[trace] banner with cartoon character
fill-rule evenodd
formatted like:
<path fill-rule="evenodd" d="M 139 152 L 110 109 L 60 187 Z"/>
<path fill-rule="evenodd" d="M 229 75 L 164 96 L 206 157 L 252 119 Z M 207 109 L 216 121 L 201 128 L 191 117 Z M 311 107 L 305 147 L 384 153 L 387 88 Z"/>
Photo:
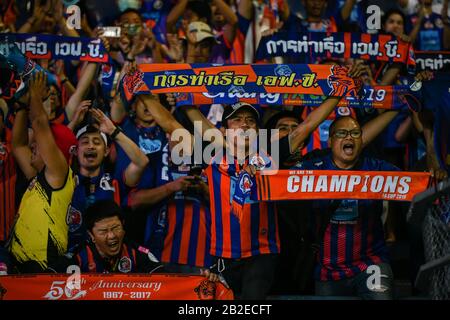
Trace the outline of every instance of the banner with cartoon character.
<path fill-rule="evenodd" d="M 3 34 L 0 33 L 0 53 L 6 57 L 9 53 L 10 44 L 14 43 L 27 58 L 34 59 L 61 59 L 76 60 L 96 62 L 100 62 L 104 63 L 108 61 L 109 57 L 102 43 L 101 39 L 88 38 L 84 37 L 71 37 L 43 34 L 17 34 L 13 33 Z"/>
<path fill-rule="evenodd" d="M 354 79 L 347 75 L 347 68 L 335 65 L 275 64 L 220 65 L 210 64 L 140 64 L 137 71 L 124 76 L 120 87 L 122 98 L 127 102 L 131 101 L 135 94 L 182 93 L 219 93 L 237 91 L 255 93 L 281 93 L 306 94 L 328 96 L 345 96 L 359 98 L 362 93 L 362 80 Z"/>
<path fill-rule="evenodd" d="M 130 275 L 120 274 L 81 274 L 78 278 L 61 274 L 53 274 L 49 275 L 0 276 L 0 300 L 130 300 L 233 300 L 233 294 L 231 290 L 226 288 L 219 282 L 211 282 L 200 276 L 165 274 L 134 274 Z"/>
<path fill-rule="evenodd" d="M 416 65 L 418 70 L 429 70 L 436 71 L 444 69 L 449 70 L 450 66 L 450 51 L 415 51 L 416 59 Z"/>
<path fill-rule="evenodd" d="M 361 199 L 407 201 L 412 201 L 415 194 L 425 191 L 428 185 L 431 173 L 423 172 L 369 171 L 325 170 L 280 170 L 275 174 L 265 173 L 256 175 L 257 192 L 251 194 L 255 200 L 263 201 L 278 200 L 345 199 Z"/>
<path fill-rule="evenodd" d="M 412 44 L 402 41 L 396 37 L 391 35 L 353 33 L 347 32 L 328 33 L 322 32 L 292 33 L 282 32 L 278 32 L 271 35 L 262 37 L 257 49 L 256 56 L 258 60 L 281 56 L 284 57 L 295 57 L 299 62 L 308 63 L 313 63 L 319 58 L 325 59 L 330 58 L 350 58 L 377 61 L 395 62 L 407 65 L 409 69 L 414 70 L 415 64 Z"/>

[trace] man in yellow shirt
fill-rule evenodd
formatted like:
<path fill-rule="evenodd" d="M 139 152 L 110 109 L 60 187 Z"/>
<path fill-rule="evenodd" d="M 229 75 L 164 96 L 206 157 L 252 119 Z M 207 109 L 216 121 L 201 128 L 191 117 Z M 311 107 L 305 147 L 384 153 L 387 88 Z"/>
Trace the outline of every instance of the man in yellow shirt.
<path fill-rule="evenodd" d="M 52 262 L 66 252 L 68 239 L 68 226 L 66 222 L 66 216 L 73 193 L 75 184 L 73 178 L 73 174 L 69 166 L 70 153 L 71 147 L 76 145 L 77 141 L 72 131 L 65 126 L 50 124 L 42 103 L 48 91 L 45 74 L 41 72 L 34 75 L 29 84 L 29 95 L 22 100 L 30 103 L 19 103 L 19 107 L 16 107 L 16 115 L 12 135 L 13 153 L 19 166 L 30 183 L 21 201 L 16 221 L 8 247 L 18 272 L 29 273 L 45 272 L 51 269 Z M 27 122 L 27 113 L 34 133 L 30 144 L 28 143 Z"/>

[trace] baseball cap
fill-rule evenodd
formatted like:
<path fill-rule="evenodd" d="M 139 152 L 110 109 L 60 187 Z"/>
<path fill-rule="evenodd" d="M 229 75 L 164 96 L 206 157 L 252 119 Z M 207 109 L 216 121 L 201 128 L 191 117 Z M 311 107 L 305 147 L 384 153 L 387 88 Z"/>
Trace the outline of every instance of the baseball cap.
<path fill-rule="evenodd" d="M 188 31 L 193 37 L 195 41 L 195 43 L 198 43 L 204 40 L 204 39 L 211 38 L 215 41 L 215 38 L 211 28 L 209 25 L 201 21 L 197 21 L 190 23 L 188 27 Z"/>
<path fill-rule="evenodd" d="M 258 122 L 260 118 L 259 113 L 256 108 L 251 105 L 251 104 L 244 102 L 238 102 L 231 105 L 229 105 L 225 106 L 224 111 L 222 117 L 222 124 L 225 124 L 226 120 L 230 119 L 237 111 L 241 110 L 246 109 L 253 113 L 253 114 Z"/>
<path fill-rule="evenodd" d="M 108 146 L 108 140 L 106 134 L 100 131 L 97 127 L 90 125 L 86 125 L 77 131 L 76 136 L 77 141 L 83 134 L 88 133 L 99 133 L 101 136 L 106 146 Z"/>
<path fill-rule="evenodd" d="M 56 143 L 58 147 L 62 152 L 67 161 L 70 162 L 72 148 L 77 145 L 77 140 L 73 132 L 69 128 L 64 125 L 56 123 L 51 124 L 51 129 Z"/>

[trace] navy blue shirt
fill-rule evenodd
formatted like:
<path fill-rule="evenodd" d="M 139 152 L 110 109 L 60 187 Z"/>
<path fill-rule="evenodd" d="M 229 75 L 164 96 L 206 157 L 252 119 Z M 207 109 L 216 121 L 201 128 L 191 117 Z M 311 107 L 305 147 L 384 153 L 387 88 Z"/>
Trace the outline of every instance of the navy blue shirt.
<path fill-rule="evenodd" d="M 85 242 L 88 238 L 87 232 L 83 224 L 85 210 L 96 201 L 101 200 L 109 200 L 120 199 L 120 188 L 119 186 L 123 181 L 120 175 L 118 177 L 114 177 L 107 173 L 101 171 L 99 175 L 95 177 L 86 177 L 78 173 L 75 178 L 76 185 L 67 217 L 67 222 L 69 229 L 68 252 L 74 252 L 78 246 Z"/>
<path fill-rule="evenodd" d="M 328 210 L 332 210 L 330 218 L 323 237 L 320 241 L 320 248 L 317 266 L 315 272 L 315 279 L 322 281 L 333 281 L 352 277 L 366 270 L 368 266 L 388 261 L 388 251 L 385 244 L 383 228 L 381 220 L 382 208 L 382 200 L 349 200 L 323 200 L 313 201 L 313 211 L 317 217 L 324 214 Z M 331 153 L 296 164 L 295 169 L 322 170 L 342 170 L 333 163 Z M 384 161 L 362 156 L 356 166 L 349 170 L 366 171 L 398 171 L 398 168 Z"/>

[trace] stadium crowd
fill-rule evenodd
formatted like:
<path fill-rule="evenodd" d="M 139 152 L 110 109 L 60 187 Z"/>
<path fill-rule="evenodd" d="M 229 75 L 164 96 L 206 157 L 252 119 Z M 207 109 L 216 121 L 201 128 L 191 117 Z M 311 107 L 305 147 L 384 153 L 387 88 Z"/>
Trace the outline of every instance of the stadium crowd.
<path fill-rule="evenodd" d="M 81 24 L 79 29 L 68 28 L 70 18 L 61 0 L 1 0 L 0 32 L 75 37 L 100 38 L 110 57 L 106 64 L 91 61 L 34 59 L 44 72 L 35 72 L 26 80 L 20 77 L 20 58 L 0 55 L 0 264 L 0 274 L 65 272 L 68 265 L 77 264 L 83 272 L 171 272 L 206 275 L 211 280 L 225 282 L 239 299 L 264 299 L 271 295 L 306 294 L 325 296 L 357 296 L 364 299 L 393 299 L 396 271 L 390 263 L 390 252 L 399 243 L 408 243 L 410 270 L 401 270 L 412 282 L 424 258 L 419 232 L 406 222 L 407 202 L 364 199 L 356 200 L 244 201 L 241 215 L 233 211 L 237 187 L 245 171 L 251 178 L 270 161 L 270 146 L 256 155 L 247 152 L 243 164 L 224 156 L 240 147 L 225 129 L 278 129 L 278 136 L 270 139 L 279 142 L 278 158 L 281 169 L 387 171 L 430 171 L 435 180 L 447 179 L 450 166 L 447 136 L 438 137 L 450 120 L 436 110 L 450 107 L 448 66 L 440 70 L 417 70 L 413 75 L 403 63 L 347 58 L 292 56 L 257 59 L 256 54 L 260 38 L 282 32 L 292 35 L 301 32 L 390 34 L 411 45 L 416 51 L 437 52 L 450 51 L 449 1 L 417 0 L 378 1 L 374 0 L 93 0 L 79 1 Z M 144 63 L 202 63 L 225 64 L 263 63 L 301 63 L 343 66 L 350 78 L 361 79 L 364 84 L 383 86 L 428 82 L 442 78 L 423 108 L 386 109 L 337 107 L 341 97 L 327 97 L 318 107 L 259 105 L 246 103 L 176 106 L 176 94 L 140 94 L 125 102 L 121 79 Z M 202 165 L 174 164 L 172 154 L 176 146 L 171 139 L 180 128 L 195 136 L 194 121 L 201 121 L 203 130 L 214 130 L 214 145 L 225 153 Z M 377 265 L 383 274 L 381 287 L 368 287 L 368 267 Z M 370 26 L 371 15 L 367 9 L 372 5 L 380 9 L 379 27 Z M 6 97 L 13 83 L 26 84 L 18 87 L 14 97 Z M 246 138 L 244 143 L 247 151 L 252 138 Z"/>

